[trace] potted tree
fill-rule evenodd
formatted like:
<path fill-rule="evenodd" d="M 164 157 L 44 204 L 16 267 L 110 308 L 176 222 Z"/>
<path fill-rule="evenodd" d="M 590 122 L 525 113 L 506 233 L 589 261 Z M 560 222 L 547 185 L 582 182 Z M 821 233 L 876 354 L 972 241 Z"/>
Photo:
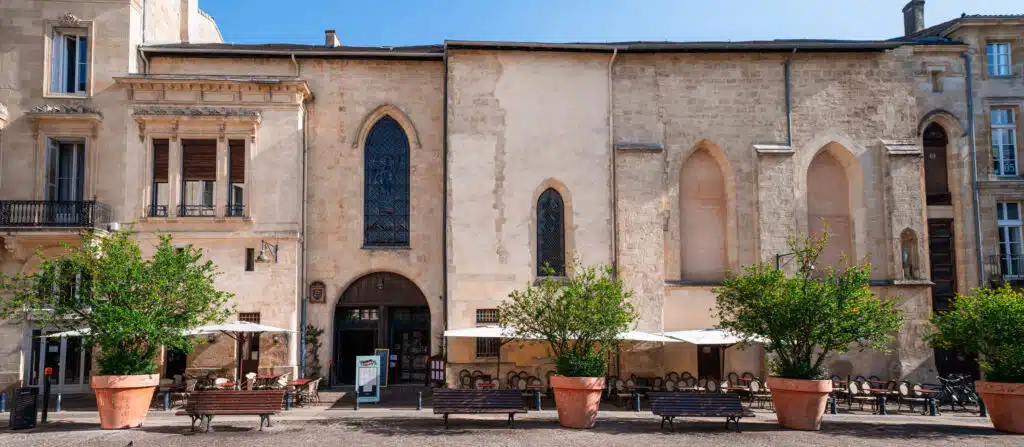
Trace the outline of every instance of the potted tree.
<path fill-rule="evenodd" d="M 53 259 L 41 258 L 36 273 L 3 278 L 0 289 L 6 296 L 0 302 L 0 318 L 17 324 L 30 318 L 36 325 L 57 330 L 74 330 L 85 336 L 86 349 L 98 348 L 96 362 L 100 373 L 90 379 L 96 396 L 101 425 L 105 429 L 131 428 L 142 425 L 159 378 L 156 361 L 162 347 L 191 353 L 194 343 L 188 331 L 203 324 L 222 321 L 229 315 L 226 304 L 231 294 L 217 290 L 213 283 L 218 271 L 211 261 L 203 261 L 201 251 L 190 246 L 180 249 L 172 246 L 170 236 L 162 236 L 152 257 L 144 260 L 139 244 L 126 231 L 100 235 L 93 233 L 83 234 L 80 245 Z"/>
<path fill-rule="evenodd" d="M 747 344 L 756 340 L 764 343 L 765 349 L 773 358 L 769 364 L 772 376 L 768 379 L 779 423 L 786 428 L 802 430 L 819 430 L 828 396 L 832 389 L 824 364 L 831 354 L 843 352 L 852 346 L 887 351 L 892 334 L 902 327 L 903 318 L 894 300 L 883 302 L 873 294 L 868 285 L 870 265 L 850 265 L 844 270 L 828 267 L 816 270 L 815 264 L 830 235 L 826 229 L 825 233 L 804 238 L 790 238 L 789 245 L 798 267 L 795 275 L 789 276 L 776 266 L 764 263 L 747 266 L 737 275 L 728 275 L 722 286 L 715 289 L 720 327 L 731 330 L 744 337 Z"/>
<path fill-rule="evenodd" d="M 1005 284 L 999 289 L 980 288 L 973 291 L 973 295 L 955 297 L 948 310 L 937 313 L 932 317 L 932 331 L 926 336 L 932 346 L 947 349 L 957 349 L 979 355 L 979 364 L 983 372 L 984 380 L 976 381 L 976 390 L 982 397 L 994 426 L 997 430 L 1013 433 L 1024 433 L 1024 295 Z"/>
<path fill-rule="evenodd" d="M 595 424 L 602 391 L 605 385 L 606 353 L 614 347 L 618 335 L 630 329 L 637 318 L 634 308 L 628 301 L 631 295 L 609 267 L 585 267 L 579 266 L 571 277 L 565 278 L 546 276 L 524 290 L 512 292 L 507 300 L 499 306 L 499 320 L 501 325 L 511 331 L 514 339 L 542 339 L 548 343 L 555 363 L 556 375 L 551 377 L 560 424 L 572 428 L 591 428 Z"/>

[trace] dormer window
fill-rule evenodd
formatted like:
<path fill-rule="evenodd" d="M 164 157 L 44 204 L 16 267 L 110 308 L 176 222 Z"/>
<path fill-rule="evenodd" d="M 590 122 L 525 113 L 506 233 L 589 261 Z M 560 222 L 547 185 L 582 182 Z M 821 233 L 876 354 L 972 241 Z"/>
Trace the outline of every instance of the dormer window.
<path fill-rule="evenodd" d="M 60 28 L 53 30 L 51 54 L 51 92 L 60 94 L 85 95 L 87 90 L 88 80 L 88 54 L 89 50 L 87 30 L 83 28 Z"/>

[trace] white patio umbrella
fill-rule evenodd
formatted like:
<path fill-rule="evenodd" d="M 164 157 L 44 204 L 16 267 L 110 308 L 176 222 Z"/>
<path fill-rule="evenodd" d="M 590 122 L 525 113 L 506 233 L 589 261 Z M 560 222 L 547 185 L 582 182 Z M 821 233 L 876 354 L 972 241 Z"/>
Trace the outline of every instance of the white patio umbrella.
<path fill-rule="evenodd" d="M 731 331 L 724 329 L 709 328 L 705 329 L 665 332 L 661 333 L 660 335 L 699 345 L 732 345 L 744 341 L 744 337 Z M 764 342 L 762 338 L 758 337 L 752 337 L 752 341 L 760 343 Z"/>
<path fill-rule="evenodd" d="M 90 328 L 81 328 L 83 329 L 72 330 L 61 332 L 51 333 L 40 336 L 40 338 L 49 338 L 56 337 L 60 338 L 69 337 L 82 337 L 86 336 L 90 334 Z"/>
<path fill-rule="evenodd" d="M 252 337 L 252 334 L 256 334 L 265 332 L 274 333 L 278 333 L 297 332 L 297 331 L 286 329 L 255 323 L 240 321 L 234 321 L 226 323 L 202 326 L 193 329 L 190 333 L 194 335 L 205 334 L 220 332 L 240 342 L 244 342 L 247 337 Z M 236 388 L 241 379 L 242 365 L 242 356 L 240 351 L 237 356 Z"/>

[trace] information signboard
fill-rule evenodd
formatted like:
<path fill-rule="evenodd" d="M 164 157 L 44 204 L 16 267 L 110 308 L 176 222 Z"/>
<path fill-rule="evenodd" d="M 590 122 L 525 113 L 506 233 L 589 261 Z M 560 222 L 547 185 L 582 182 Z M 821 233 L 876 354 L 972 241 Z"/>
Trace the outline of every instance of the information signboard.
<path fill-rule="evenodd" d="M 388 387 L 389 372 L 390 368 L 388 367 L 389 363 L 389 349 L 383 348 L 376 348 L 374 354 L 380 358 L 379 376 L 380 374 L 379 382 L 381 387 Z"/>
<path fill-rule="evenodd" d="M 380 397 L 380 376 L 381 360 L 379 356 L 375 355 L 369 356 L 356 356 L 356 398 L 358 402 L 379 403 Z"/>

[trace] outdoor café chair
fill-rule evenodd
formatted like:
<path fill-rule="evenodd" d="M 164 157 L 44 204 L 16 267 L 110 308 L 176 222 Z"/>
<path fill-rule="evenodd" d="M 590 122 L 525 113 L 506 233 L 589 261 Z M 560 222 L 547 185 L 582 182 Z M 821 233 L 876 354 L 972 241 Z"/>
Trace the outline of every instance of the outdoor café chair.
<path fill-rule="evenodd" d="M 663 384 L 664 380 L 660 377 L 656 377 L 651 380 L 651 384 L 652 390 L 657 391 L 661 391 L 663 387 Z"/>
<path fill-rule="evenodd" d="M 866 402 L 873 407 L 877 401 L 876 397 L 872 396 L 869 386 L 861 386 L 856 382 L 851 382 L 848 387 L 850 394 L 850 409 L 852 409 L 852 403 L 859 403 L 859 409 L 863 411 L 865 401 Z"/>
<path fill-rule="evenodd" d="M 697 383 L 695 389 L 693 390 L 698 391 L 703 391 L 707 390 L 708 386 L 708 379 L 703 377 L 698 379 L 697 378 Z"/>
<path fill-rule="evenodd" d="M 473 388 L 473 379 L 471 375 L 462 375 L 464 376 L 460 376 L 460 388 L 465 389 L 469 389 Z"/>
<path fill-rule="evenodd" d="M 898 410 L 901 410 L 903 404 L 907 404 L 912 412 L 913 411 L 915 404 L 920 404 L 922 407 L 926 405 L 927 399 L 923 397 L 919 391 L 922 387 L 918 384 L 913 385 L 906 381 L 902 381 L 898 386 L 899 399 L 898 400 Z"/>
<path fill-rule="evenodd" d="M 742 385 L 739 379 L 739 375 L 735 372 L 731 372 L 726 375 L 729 385 L 729 386 L 733 387 L 737 387 L 742 386 Z"/>
<path fill-rule="evenodd" d="M 669 372 L 666 376 L 666 380 L 677 381 L 679 380 L 679 375 L 675 372 Z"/>
<path fill-rule="evenodd" d="M 753 406 L 754 402 L 758 404 L 759 408 L 763 408 L 766 402 L 773 407 L 773 400 L 770 391 L 765 387 L 763 385 L 760 380 L 756 378 L 752 378 L 749 384 L 750 390 L 750 406 Z"/>
<path fill-rule="evenodd" d="M 709 392 L 713 393 L 719 391 L 719 383 L 713 378 L 704 379 L 706 384 L 704 388 Z"/>
<path fill-rule="evenodd" d="M 750 381 L 756 378 L 752 373 L 748 372 L 744 372 L 741 376 L 741 378 L 745 380 Z"/>
<path fill-rule="evenodd" d="M 672 380 L 666 380 L 664 383 L 664 388 L 666 392 L 672 392 L 676 391 L 676 382 Z"/>
<path fill-rule="evenodd" d="M 509 389 L 518 389 L 519 385 L 520 379 L 517 373 L 513 373 L 511 374 L 513 375 L 509 376 L 507 385 Z"/>

